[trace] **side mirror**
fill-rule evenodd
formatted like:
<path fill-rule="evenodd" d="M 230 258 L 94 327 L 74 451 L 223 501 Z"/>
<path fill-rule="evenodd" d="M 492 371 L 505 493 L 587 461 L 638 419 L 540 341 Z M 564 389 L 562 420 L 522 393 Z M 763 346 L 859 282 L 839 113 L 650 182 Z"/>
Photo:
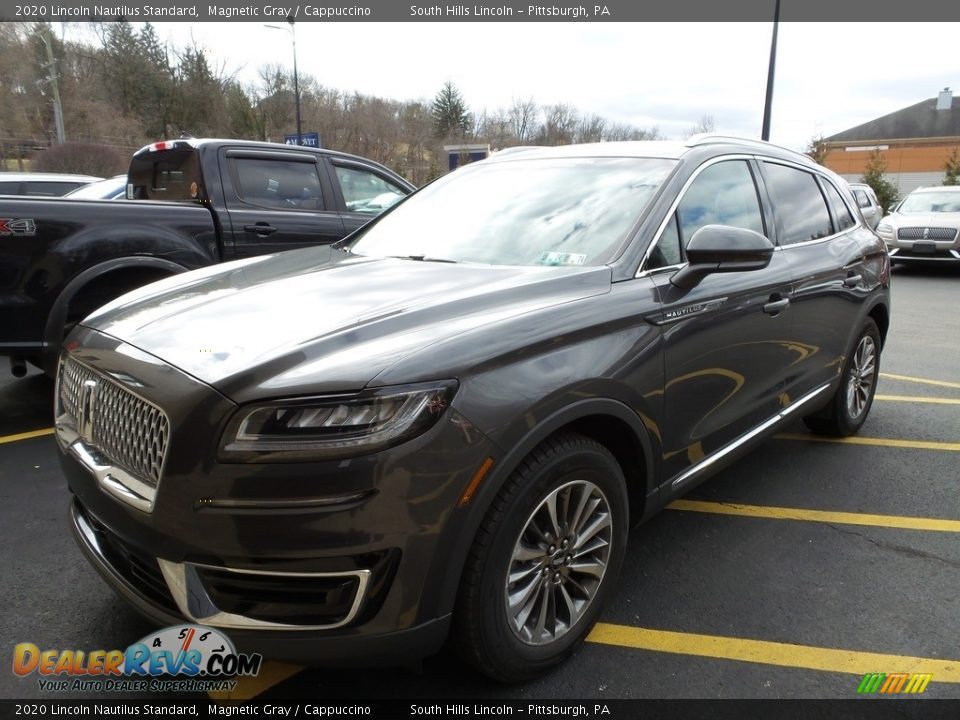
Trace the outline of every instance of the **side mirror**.
<path fill-rule="evenodd" d="M 756 231 L 720 225 L 707 225 L 696 231 L 686 247 L 688 264 L 677 272 L 671 279 L 671 283 L 678 288 L 687 289 L 694 287 L 707 275 L 718 272 L 737 272 L 763 269 L 768 266 L 775 246 L 765 237 Z"/>

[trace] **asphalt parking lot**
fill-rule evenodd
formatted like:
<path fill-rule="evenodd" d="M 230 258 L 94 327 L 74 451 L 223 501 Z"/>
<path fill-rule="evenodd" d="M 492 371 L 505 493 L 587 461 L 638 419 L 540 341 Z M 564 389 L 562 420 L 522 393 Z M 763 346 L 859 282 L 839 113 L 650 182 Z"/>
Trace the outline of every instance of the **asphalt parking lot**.
<path fill-rule="evenodd" d="M 960 270 L 898 268 L 894 271 L 892 328 L 881 362 L 881 379 L 872 414 L 858 437 L 845 440 L 818 438 L 796 424 L 632 533 L 619 591 L 585 647 L 553 674 L 524 686 L 506 687 L 485 681 L 448 654 L 430 659 L 419 666 L 375 671 L 305 669 L 269 662 L 259 677 L 239 682 L 236 698 L 510 698 L 514 699 L 727 698 L 854 698 L 864 673 L 931 673 L 924 697 L 960 698 L 960 398 L 960 314 L 956 309 Z M 37 373 L 20 380 L 0 379 L 0 600 L 3 612 L 0 649 L 9 663 L 15 643 L 32 642 L 42 648 L 112 649 L 126 647 L 153 629 L 108 590 L 75 547 L 66 522 L 67 490 L 57 464 L 50 415 L 52 383 Z M 47 698 L 34 677 L 25 679 L 0 671 L 0 696 L 7 698 Z"/>

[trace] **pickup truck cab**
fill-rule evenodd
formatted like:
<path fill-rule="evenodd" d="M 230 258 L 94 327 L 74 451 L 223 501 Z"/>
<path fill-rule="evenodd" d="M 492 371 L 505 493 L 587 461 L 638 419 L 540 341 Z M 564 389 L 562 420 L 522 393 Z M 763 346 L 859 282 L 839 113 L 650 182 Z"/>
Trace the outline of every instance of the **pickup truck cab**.
<path fill-rule="evenodd" d="M 115 201 L 73 200 L 58 198 L 0 198 L 0 355 L 10 356 L 12 374 L 23 376 L 28 361 L 52 374 L 64 333 L 95 308 L 141 285 L 186 271 L 231 260 L 314 245 L 336 243 L 415 189 L 411 184 L 382 165 L 360 157 L 322 149 L 239 140 L 183 139 L 150 144 L 134 154 L 128 173 L 127 200 Z"/>

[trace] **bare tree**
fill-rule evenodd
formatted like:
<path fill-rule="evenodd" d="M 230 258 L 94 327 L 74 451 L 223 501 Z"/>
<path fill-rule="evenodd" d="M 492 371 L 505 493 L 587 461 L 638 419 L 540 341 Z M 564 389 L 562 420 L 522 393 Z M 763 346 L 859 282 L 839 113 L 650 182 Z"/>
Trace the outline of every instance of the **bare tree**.
<path fill-rule="evenodd" d="M 714 118 L 711 114 L 704 114 L 690 129 L 688 133 L 688 137 L 699 134 L 712 133 L 716 131 L 716 124 Z"/>
<path fill-rule="evenodd" d="M 539 111 L 537 103 L 531 98 L 523 100 L 514 98 L 507 112 L 513 135 L 517 143 L 522 145 L 530 139 L 538 130 L 537 118 Z"/>

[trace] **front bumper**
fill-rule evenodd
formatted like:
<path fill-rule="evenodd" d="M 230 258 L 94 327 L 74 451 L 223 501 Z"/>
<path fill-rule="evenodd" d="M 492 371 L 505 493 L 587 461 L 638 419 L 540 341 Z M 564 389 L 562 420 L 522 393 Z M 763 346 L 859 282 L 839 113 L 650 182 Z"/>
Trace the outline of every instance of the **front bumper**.
<path fill-rule="evenodd" d="M 940 249 L 936 249 L 931 252 L 918 252 L 911 247 L 909 248 L 892 246 L 888 245 L 888 254 L 893 262 L 900 263 L 960 263 L 960 250 L 954 248 Z"/>
<path fill-rule="evenodd" d="M 85 461 L 83 440 L 58 428 L 62 467 L 74 498 L 71 511 L 73 532 L 84 553 L 112 588 L 153 621 L 167 625 L 188 621 L 226 629 L 238 645 L 271 657 L 320 663 L 405 661 L 437 651 L 445 636 L 453 603 L 449 577 L 460 574 L 457 558 L 466 542 L 458 499 L 486 458 L 496 454 L 495 446 L 452 407 L 426 434 L 378 454 L 334 461 L 304 463 L 230 464 L 215 461 L 220 432 L 236 406 L 210 387 L 106 336 L 89 331 L 74 356 L 167 412 L 171 430 L 162 473 L 149 507 L 110 490 L 111 470 Z"/>
<path fill-rule="evenodd" d="M 281 632 L 266 630 L 230 630 L 230 636 L 240 652 L 258 652 L 268 657 L 306 664 L 348 666 L 361 666 L 373 663 L 402 664 L 434 654 L 443 646 L 449 630 L 451 617 L 447 615 L 401 630 L 373 635 L 356 634 L 327 636 L 313 632 Z M 186 619 L 161 598 L 152 597 L 142 582 L 112 563 L 102 535 L 92 524 L 75 499 L 70 506 L 71 528 L 75 539 L 88 560 L 112 589 L 144 617 L 160 626 L 178 625 Z"/>

